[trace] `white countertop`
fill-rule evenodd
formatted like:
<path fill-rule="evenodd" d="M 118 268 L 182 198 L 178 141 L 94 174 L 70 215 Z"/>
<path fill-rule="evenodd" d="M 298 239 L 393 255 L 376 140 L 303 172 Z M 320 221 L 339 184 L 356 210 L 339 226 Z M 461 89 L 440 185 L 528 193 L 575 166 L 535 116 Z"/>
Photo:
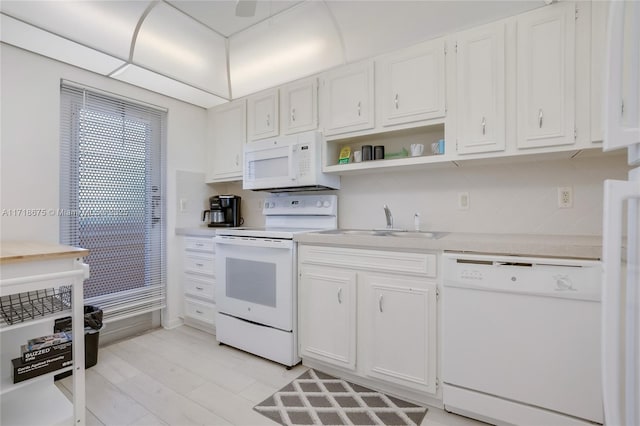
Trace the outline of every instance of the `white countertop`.
<path fill-rule="evenodd" d="M 476 252 L 480 253 L 531 256 L 595 259 L 600 259 L 602 252 L 602 238 L 598 236 L 579 236 L 512 234 L 445 233 L 437 239 L 387 236 L 310 233 L 306 233 L 294 236 L 296 241 L 307 244 L 334 245 L 356 247 L 385 249 Z"/>
<path fill-rule="evenodd" d="M 519 255 L 593 259 L 600 259 L 602 255 L 602 238 L 598 236 L 512 234 L 455 233 L 445 233 L 437 239 L 388 236 L 341 234 L 324 234 L 317 231 L 295 235 L 295 241 L 307 244 L 314 244 L 383 249 L 404 250 L 454 251 L 496 254 Z M 216 229 L 205 226 L 176 228 L 176 235 L 211 237 L 215 236 Z"/>
<path fill-rule="evenodd" d="M 175 235 L 193 236 L 208 237 L 212 237 L 216 235 L 216 229 L 220 229 L 215 227 L 210 227 L 203 225 L 204 226 L 192 227 L 185 227 L 175 228 Z"/>

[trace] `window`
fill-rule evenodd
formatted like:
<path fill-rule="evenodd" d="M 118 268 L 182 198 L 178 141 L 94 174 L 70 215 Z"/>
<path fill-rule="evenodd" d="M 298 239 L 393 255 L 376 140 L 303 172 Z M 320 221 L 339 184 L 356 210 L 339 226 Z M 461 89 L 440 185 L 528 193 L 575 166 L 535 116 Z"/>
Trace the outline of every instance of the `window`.
<path fill-rule="evenodd" d="M 153 107 L 63 82 L 61 89 L 61 182 L 60 237 L 62 243 L 89 249 L 90 253 L 84 260 L 90 265 L 91 275 L 84 285 L 85 303 L 96 305 L 103 309 L 107 322 L 163 308 L 165 304 L 165 233 L 163 175 L 163 154 L 166 120 L 166 112 Z"/>

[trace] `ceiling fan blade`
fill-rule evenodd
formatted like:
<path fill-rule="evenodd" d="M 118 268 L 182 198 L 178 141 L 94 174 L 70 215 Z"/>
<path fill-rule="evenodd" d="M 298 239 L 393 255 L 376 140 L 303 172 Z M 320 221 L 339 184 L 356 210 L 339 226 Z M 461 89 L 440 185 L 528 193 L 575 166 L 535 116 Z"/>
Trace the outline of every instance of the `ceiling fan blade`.
<path fill-rule="evenodd" d="M 237 0 L 236 5 L 236 9 L 235 14 L 239 17 L 251 17 L 255 15 L 255 12 L 257 0 Z"/>

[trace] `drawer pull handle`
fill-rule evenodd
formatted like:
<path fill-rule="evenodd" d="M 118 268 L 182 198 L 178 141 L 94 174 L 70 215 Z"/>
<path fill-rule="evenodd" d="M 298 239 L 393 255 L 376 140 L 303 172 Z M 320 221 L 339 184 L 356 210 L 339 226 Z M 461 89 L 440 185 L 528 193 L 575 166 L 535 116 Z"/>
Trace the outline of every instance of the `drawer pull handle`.
<path fill-rule="evenodd" d="M 199 310 L 196 310 L 197 315 L 198 314 L 202 314 L 200 315 L 204 314 L 204 312 Z"/>
<path fill-rule="evenodd" d="M 396 111 L 399 107 L 399 102 L 398 95 L 396 92 L 394 100 L 395 106 Z"/>
<path fill-rule="evenodd" d="M 481 124 L 482 128 L 482 134 L 485 135 L 486 131 L 486 121 L 484 116 L 483 115 Z"/>
<path fill-rule="evenodd" d="M 196 287 L 196 289 L 200 291 L 204 290 L 204 288 L 202 287 Z"/>
<path fill-rule="evenodd" d="M 294 123 L 296 121 L 296 117 L 295 108 L 292 108 L 291 113 L 291 118 Z"/>
<path fill-rule="evenodd" d="M 196 266 L 201 267 L 203 267 L 205 265 L 201 263 L 196 263 Z"/>
<path fill-rule="evenodd" d="M 196 243 L 197 248 L 198 247 L 201 247 L 205 245 L 202 243 Z"/>
<path fill-rule="evenodd" d="M 339 288 L 338 291 L 337 296 L 339 304 L 342 304 L 342 288 Z"/>
<path fill-rule="evenodd" d="M 379 306 L 379 310 L 382 314 L 383 310 L 383 295 L 380 295 L 379 298 L 378 302 Z"/>

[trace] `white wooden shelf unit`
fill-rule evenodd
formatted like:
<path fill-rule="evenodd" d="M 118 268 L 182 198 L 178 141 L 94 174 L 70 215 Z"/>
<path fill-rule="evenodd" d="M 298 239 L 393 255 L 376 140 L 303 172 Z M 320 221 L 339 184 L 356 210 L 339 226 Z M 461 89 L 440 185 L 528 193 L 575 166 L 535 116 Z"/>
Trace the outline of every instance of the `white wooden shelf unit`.
<path fill-rule="evenodd" d="M 0 336 L 2 341 L 0 372 L 0 425 L 37 425 L 44 424 L 81 426 L 85 424 L 84 319 L 83 296 L 83 282 L 89 275 L 89 267 L 81 261 L 88 254 L 88 250 L 55 244 L 24 242 L 2 242 L 0 252 L 0 297 L 5 298 L 14 295 L 51 289 L 70 288 L 70 305 L 50 314 L 29 319 L 22 319 L 18 322 L 3 318 L 0 322 Z M 13 369 L 11 359 L 20 357 L 20 345 L 31 338 L 52 333 L 54 320 L 71 315 L 73 330 L 83 330 L 74 334 L 72 366 L 14 384 L 12 378 Z M 73 404 L 69 401 L 54 384 L 54 375 L 73 369 Z"/>

